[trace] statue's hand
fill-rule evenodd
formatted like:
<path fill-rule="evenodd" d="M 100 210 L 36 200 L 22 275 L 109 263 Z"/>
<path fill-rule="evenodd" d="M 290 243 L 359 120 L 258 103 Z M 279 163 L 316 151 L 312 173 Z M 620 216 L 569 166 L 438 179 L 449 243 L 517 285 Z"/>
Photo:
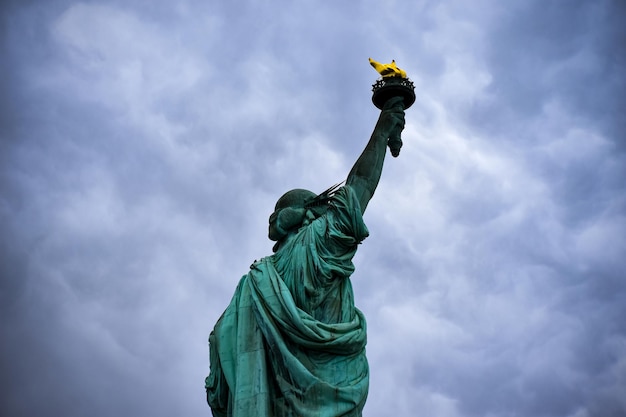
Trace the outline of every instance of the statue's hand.
<path fill-rule="evenodd" d="M 397 96 L 391 98 L 386 101 L 383 107 L 383 111 L 398 107 L 401 107 L 402 110 L 404 110 L 404 100 L 401 96 Z"/>
<path fill-rule="evenodd" d="M 388 143 L 393 157 L 398 156 L 402 143 L 400 136 L 401 131 L 404 129 L 405 121 L 404 106 L 402 97 L 393 97 L 386 102 L 380 116 L 377 128 L 382 136 L 389 139 Z"/>

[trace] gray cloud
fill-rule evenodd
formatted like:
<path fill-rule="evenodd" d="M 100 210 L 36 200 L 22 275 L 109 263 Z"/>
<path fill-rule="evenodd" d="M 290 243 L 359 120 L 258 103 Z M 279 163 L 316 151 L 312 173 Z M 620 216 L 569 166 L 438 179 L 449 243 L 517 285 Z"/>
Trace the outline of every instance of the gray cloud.
<path fill-rule="evenodd" d="M 289 188 L 304 187 L 319 191 L 343 179 L 370 134 L 377 116 L 368 91 L 376 76 L 366 59 L 396 60 L 416 83 L 418 100 L 408 112 L 402 155 L 387 161 L 381 184 L 365 218 L 371 233 L 358 253 L 353 281 L 357 302 L 368 318 L 371 387 L 365 415 L 502 416 L 616 416 L 624 414 L 625 301 L 624 268 L 624 99 L 623 5 L 610 1 L 561 5 L 532 2 L 497 3 L 485 0 L 474 4 L 371 2 L 348 6 L 320 2 L 266 6 L 253 3 L 143 2 L 12 2 L 3 7 L 0 111 L 0 302 L 3 415 L 186 415 L 207 413 L 202 384 L 208 369 L 207 336 L 252 260 L 270 253 L 266 221 L 277 197 Z"/>

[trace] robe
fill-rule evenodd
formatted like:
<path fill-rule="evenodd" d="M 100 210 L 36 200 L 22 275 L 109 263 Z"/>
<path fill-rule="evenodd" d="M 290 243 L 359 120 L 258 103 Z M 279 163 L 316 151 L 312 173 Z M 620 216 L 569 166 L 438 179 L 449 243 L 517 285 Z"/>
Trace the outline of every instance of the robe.
<path fill-rule="evenodd" d="M 360 242 L 367 237 L 368 231 L 363 221 L 358 200 L 350 186 L 344 186 L 332 197 L 327 211 L 289 236 L 274 255 L 255 261 L 250 270 L 240 281 L 231 302 L 209 336 L 210 352 L 210 375 L 206 378 L 207 399 L 215 417 L 346 417 L 361 416 L 368 390 L 369 370 L 365 355 L 366 335 L 366 322 L 362 312 L 355 307 L 352 287 L 349 278 L 354 270 L 352 259 Z"/>

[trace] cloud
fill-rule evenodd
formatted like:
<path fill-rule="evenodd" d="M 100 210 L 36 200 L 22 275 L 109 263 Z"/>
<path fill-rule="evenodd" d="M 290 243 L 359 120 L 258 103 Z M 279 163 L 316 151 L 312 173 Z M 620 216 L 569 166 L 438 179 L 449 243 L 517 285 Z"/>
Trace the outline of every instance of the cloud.
<path fill-rule="evenodd" d="M 625 221 L 623 127 L 624 90 L 623 7 L 614 1 L 574 2 L 566 7 L 538 2 L 498 3 L 486 0 L 478 3 L 366 2 L 357 5 L 311 2 L 267 6 L 255 3 L 155 2 L 148 9 L 140 2 L 14 2 L 2 10 L 4 34 L 0 106 L 0 289 L 3 413 L 13 415 L 163 415 L 208 413 L 202 385 L 208 369 L 206 338 L 251 262 L 271 252 L 266 220 L 279 196 L 292 187 L 321 191 L 344 178 L 368 138 L 377 118 L 369 90 L 376 76 L 366 59 L 396 60 L 415 82 L 418 101 L 407 112 L 401 157 L 388 158 L 381 182 L 365 216 L 371 234 L 358 251 L 353 282 L 357 304 L 368 316 L 368 354 L 372 378 L 365 415 L 414 415 L 416 410 L 433 416 L 620 416 L 624 411 L 625 286 L 622 281 Z"/>

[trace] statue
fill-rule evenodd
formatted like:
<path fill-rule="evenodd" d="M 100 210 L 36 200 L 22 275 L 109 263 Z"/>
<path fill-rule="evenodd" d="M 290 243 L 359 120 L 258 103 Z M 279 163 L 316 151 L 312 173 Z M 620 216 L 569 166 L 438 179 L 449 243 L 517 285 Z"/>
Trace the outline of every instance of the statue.
<path fill-rule="evenodd" d="M 319 417 L 361 416 L 368 392 L 369 370 L 365 354 L 366 336 L 366 322 L 362 312 L 355 307 L 350 277 L 355 268 L 352 261 L 358 246 L 369 234 L 362 216 L 378 184 L 389 139 L 398 136 L 404 126 L 404 110 L 413 102 L 403 92 L 392 96 L 372 99 L 382 110 L 371 137 L 348 175 L 344 185 L 338 184 L 319 194 L 301 189 L 291 190 L 280 197 L 269 219 L 268 237 L 274 242 L 273 254 L 253 263 L 248 273 L 242 277 L 230 303 L 210 334 L 210 374 L 206 379 L 207 400 L 215 417 Z M 380 87 L 374 85 L 374 96 L 380 95 Z"/>

